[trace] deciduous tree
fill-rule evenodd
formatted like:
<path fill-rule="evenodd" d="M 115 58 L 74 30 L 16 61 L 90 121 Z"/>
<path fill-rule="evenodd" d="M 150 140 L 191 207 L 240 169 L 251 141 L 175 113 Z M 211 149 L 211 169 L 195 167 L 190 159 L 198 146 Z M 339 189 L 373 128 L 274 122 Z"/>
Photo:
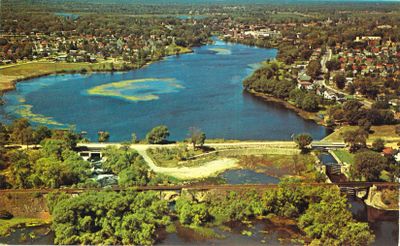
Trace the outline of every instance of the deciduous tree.
<path fill-rule="evenodd" d="M 313 139 L 311 135 L 306 133 L 301 133 L 303 134 L 299 134 L 294 137 L 294 140 L 297 145 L 301 150 L 305 150 L 307 146 L 308 146 L 312 143 Z"/>
<path fill-rule="evenodd" d="M 169 136 L 170 134 L 168 129 L 165 125 L 161 125 L 152 129 L 146 136 L 148 143 L 153 144 L 157 144 L 164 143 Z"/>
<path fill-rule="evenodd" d="M 366 141 L 368 137 L 368 133 L 362 129 L 356 129 L 358 130 L 353 130 L 345 131 L 343 134 L 343 136 L 344 142 L 349 144 L 350 146 L 350 151 L 353 152 L 363 148 L 366 148 Z"/>
<path fill-rule="evenodd" d="M 378 181 L 381 173 L 388 165 L 386 158 L 382 156 L 378 153 L 371 151 L 364 151 L 356 153 L 355 158 L 355 164 L 350 167 L 350 171 L 353 177 L 360 179 L 364 178 L 368 181 Z"/>
<path fill-rule="evenodd" d="M 189 127 L 189 139 L 193 146 L 193 148 L 196 148 L 196 146 L 203 146 L 206 139 L 206 136 L 204 132 L 203 132 L 199 129 L 195 127 L 191 127 L 190 129 Z"/>
<path fill-rule="evenodd" d="M 335 83 L 337 87 L 337 88 L 342 89 L 344 89 L 346 84 L 346 79 L 344 75 L 342 74 L 337 74 L 334 78 Z"/>
<path fill-rule="evenodd" d="M 321 71 L 321 64 L 319 60 L 313 60 L 311 61 L 310 61 L 307 67 L 307 74 L 313 78 L 314 79 L 316 79 L 320 73 Z"/>
<path fill-rule="evenodd" d="M 382 138 L 378 138 L 374 140 L 372 144 L 372 149 L 377 152 L 381 152 L 385 147 L 385 142 Z"/>

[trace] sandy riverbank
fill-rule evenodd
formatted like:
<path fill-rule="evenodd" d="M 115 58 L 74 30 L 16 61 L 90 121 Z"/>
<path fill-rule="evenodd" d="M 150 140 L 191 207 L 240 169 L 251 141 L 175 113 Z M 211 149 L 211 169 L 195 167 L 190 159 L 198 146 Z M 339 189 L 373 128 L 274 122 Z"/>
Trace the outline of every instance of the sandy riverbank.
<path fill-rule="evenodd" d="M 158 173 L 162 173 L 171 176 L 175 177 L 182 180 L 188 180 L 206 178 L 211 176 L 215 176 L 220 173 L 230 169 L 238 168 L 237 160 L 230 158 L 224 158 L 208 162 L 201 166 L 195 167 L 168 168 L 162 167 L 158 167 L 157 170 Z"/>

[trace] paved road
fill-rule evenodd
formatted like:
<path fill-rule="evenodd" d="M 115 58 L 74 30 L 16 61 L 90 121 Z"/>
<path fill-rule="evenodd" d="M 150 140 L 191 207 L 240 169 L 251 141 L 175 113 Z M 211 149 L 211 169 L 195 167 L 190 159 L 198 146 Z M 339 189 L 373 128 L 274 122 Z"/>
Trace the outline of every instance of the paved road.
<path fill-rule="evenodd" d="M 332 49 L 328 48 L 327 52 L 322 56 L 321 61 L 322 71 L 325 73 L 329 72 L 328 71 L 328 69 L 326 67 L 326 62 L 331 60 L 332 56 Z M 343 91 L 337 89 L 327 84 L 325 79 L 321 81 L 324 87 L 334 92 L 339 94 L 343 94 L 347 96 L 351 96 L 351 95 Z M 369 101 L 362 97 L 357 97 L 356 95 L 356 99 L 358 99 L 362 104 L 368 108 L 371 108 L 373 103 Z"/>
<path fill-rule="evenodd" d="M 331 49 L 327 49 L 329 50 L 322 56 L 321 61 L 322 72 L 325 73 L 329 72 L 328 71 L 328 70 L 326 66 L 326 62 L 331 60 L 332 55 L 332 51 Z"/>

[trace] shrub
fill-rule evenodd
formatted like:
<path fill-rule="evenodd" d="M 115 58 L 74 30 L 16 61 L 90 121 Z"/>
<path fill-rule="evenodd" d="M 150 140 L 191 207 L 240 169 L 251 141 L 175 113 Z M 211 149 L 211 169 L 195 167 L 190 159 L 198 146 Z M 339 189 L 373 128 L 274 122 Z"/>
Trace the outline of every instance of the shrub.
<path fill-rule="evenodd" d="M 9 212 L 5 210 L 0 210 L 0 219 L 4 219 L 8 220 L 13 218 L 14 216 Z"/>

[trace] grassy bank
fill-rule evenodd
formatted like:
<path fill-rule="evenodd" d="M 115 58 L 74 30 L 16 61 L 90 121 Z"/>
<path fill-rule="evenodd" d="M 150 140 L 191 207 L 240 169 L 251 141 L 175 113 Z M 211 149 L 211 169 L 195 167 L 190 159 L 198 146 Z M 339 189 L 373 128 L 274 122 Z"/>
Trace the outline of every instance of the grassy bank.
<path fill-rule="evenodd" d="M 381 138 L 385 140 L 385 142 L 390 143 L 395 143 L 400 142 L 400 136 L 398 136 L 395 132 L 396 125 L 383 125 L 381 126 L 372 126 L 370 136 L 369 134 L 368 142 L 372 142 L 376 139 Z M 358 126 L 344 126 L 337 129 L 331 134 L 323 139 L 323 141 L 340 142 L 344 141 L 343 140 L 343 133 L 350 130 L 354 130 L 358 129 Z"/>
<path fill-rule="evenodd" d="M 337 157 L 342 163 L 346 163 L 351 165 L 354 164 L 354 154 L 350 153 L 347 149 L 338 149 L 336 150 L 332 150 Z"/>
<path fill-rule="evenodd" d="M 7 220 L 0 219 L 0 237 L 1 237 L 7 236 L 11 232 L 13 228 L 24 227 L 30 227 L 37 226 L 50 223 L 50 221 L 47 221 L 42 219 L 34 218 L 18 217 L 14 217 L 14 218 Z"/>
<path fill-rule="evenodd" d="M 166 47 L 166 55 L 174 55 L 181 54 L 190 53 L 193 51 L 189 48 L 176 45 L 170 45 Z"/>
<path fill-rule="evenodd" d="M 251 169 L 256 171 L 262 173 L 279 178 L 287 176 L 295 176 L 303 178 L 309 180 L 317 180 L 317 171 L 315 170 L 316 156 L 309 154 L 300 154 L 288 153 L 286 154 L 275 154 L 253 155 L 244 155 L 239 158 L 239 164 L 241 167 Z"/>
<path fill-rule="evenodd" d="M 163 167 L 191 167 L 198 166 L 202 164 L 199 159 L 191 161 L 187 160 L 188 159 L 198 155 L 202 155 L 204 152 L 198 149 L 197 150 L 181 147 L 174 147 L 172 148 L 159 148 L 147 149 L 147 153 L 150 157 L 158 166 Z M 213 158 L 200 158 L 204 161 L 209 161 L 214 160 Z"/>
<path fill-rule="evenodd" d="M 11 66 L 0 68 L 0 91 L 4 91 L 13 90 L 16 82 L 29 79 L 53 74 L 62 73 L 70 73 L 93 72 L 105 71 L 120 70 L 133 69 L 136 67 L 133 65 L 128 65 L 121 63 L 102 62 L 98 63 L 81 63 L 49 62 L 29 62 L 31 63 L 18 64 Z"/>

